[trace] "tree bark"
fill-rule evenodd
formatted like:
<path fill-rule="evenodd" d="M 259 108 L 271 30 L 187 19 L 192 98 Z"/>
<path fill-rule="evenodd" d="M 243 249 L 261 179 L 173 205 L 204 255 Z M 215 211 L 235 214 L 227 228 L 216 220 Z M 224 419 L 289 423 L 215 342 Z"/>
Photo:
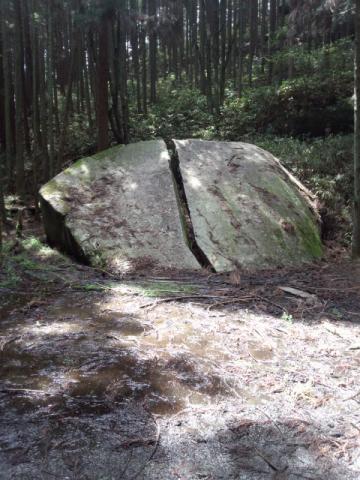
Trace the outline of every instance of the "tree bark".
<path fill-rule="evenodd" d="M 354 100 L 355 98 L 354 113 L 354 202 L 353 225 L 352 252 L 354 258 L 360 258 L 360 111 L 359 107 L 360 95 L 360 0 L 356 0 L 355 13 L 355 27 L 356 31 L 355 46 L 355 59 L 354 63 L 355 81 Z"/>
<path fill-rule="evenodd" d="M 271 84 L 273 79 L 273 61 L 272 57 L 274 50 L 275 37 L 276 27 L 276 4 L 277 4 L 276 0 L 270 0 L 270 8 L 269 31 L 269 37 L 268 52 L 269 56 L 268 69 L 268 83 Z"/>
<path fill-rule="evenodd" d="M 150 78 L 150 102 L 155 104 L 157 95 L 156 89 L 157 77 L 157 37 L 156 28 L 157 30 L 156 0 L 148 0 L 148 11 L 150 19 L 149 45 L 149 56 Z"/>
<path fill-rule="evenodd" d="M 108 55 L 108 20 L 105 14 L 103 14 L 98 27 L 99 32 L 99 49 L 96 66 L 97 74 L 96 113 L 97 111 L 97 148 L 99 152 L 109 147 L 109 140 L 108 125 L 109 121 L 108 106 L 108 80 L 109 76 Z"/>
<path fill-rule="evenodd" d="M 4 98 L 4 109 L 5 131 L 5 143 L 6 165 L 6 170 L 7 184 L 11 181 L 12 177 L 13 167 L 14 145 L 14 133 L 12 128 L 13 122 L 11 117 L 12 115 L 11 102 L 13 102 L 11 94 L 11 83 L 10 72 L 9 57 L 7 37 L 8 35 L 5 12 L 5 8 L 3 6 L 1 22 L 2 39 L 3 47 L 3 76 Z"/>
<path fill-rule="evenodd" d="M 15 3 L 15 98 L 16 116 L 15 120 L 16 124 L 16 189 L 18 194 L 22 197 L 25 195 L 25 179 L 24 156 L 24 105 L 23 64 L 22 35 L 21 30 L 22 26 L 21 15 L 21 0 L 16 0 Z"/>

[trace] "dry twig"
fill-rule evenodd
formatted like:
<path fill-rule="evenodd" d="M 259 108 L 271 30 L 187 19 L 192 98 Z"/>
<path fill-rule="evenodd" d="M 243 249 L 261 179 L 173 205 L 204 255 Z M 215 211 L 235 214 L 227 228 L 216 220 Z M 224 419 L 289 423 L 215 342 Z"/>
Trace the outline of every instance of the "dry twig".
<path fill-rule="evenodd" d="M 193 294 L 195 295 L 177 296 L 163 298 L 147 304 L 140 306 L 141 309 L 148 308 L 152 308 L 158 305 L 163 303 L 167 303 L 173 301 L 177 301 L 191 299 L 205 299 L 212 298 L 210 299 L 219 298 L 223 298 L 219 296 L 205 295 L 201 295 Z"/>

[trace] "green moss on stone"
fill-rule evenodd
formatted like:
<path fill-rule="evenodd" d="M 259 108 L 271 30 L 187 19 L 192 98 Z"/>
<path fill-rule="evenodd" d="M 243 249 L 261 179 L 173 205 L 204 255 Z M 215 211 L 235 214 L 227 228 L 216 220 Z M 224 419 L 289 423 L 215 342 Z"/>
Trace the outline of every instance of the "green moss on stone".
<path fill-rule="evenodd" d="M 319 232 L 313 220 L 309 216 L 305 216 L 297 222 L 296 227 L 300 233 L 304 248 L 308 252 L 311 257 L 315 258 L 319 258 L 322 256 L 323 250 Z"/>
<path fill-rule="evenodd" d="M 57 183 L 56 179 L 53 179 L 48 182 L 41 188 L 40 193 L 43 195 L 50 196 L 54 193 L 58 192 L 59 190 L 59 186 Z"/>
<path fill-rule="evenodd" d="M 294 223 L 294 216 L 291 221 L 299 234 L 304 249 L 311 258 L 320 258 L 322 255 L 322 247 L 319 229 L 317 225 L 315 216 L 311 212 L 308 205 L 302 197 L 300 193 L 298 193 L 293 189 L 280 177 L 275 176 L 272 182 L 267 182 L 266 188 L 273 194 L 278 196 L 281 202 L 278 208 L 284 215 L 286 218 L 286 202 L 294 206 L 299 214 L 299 218 Z M 279 230 L 276 235 L 280 240 L 281 231 Z"/>
<path fill-rule="evenodd" d="M 55 176 L 55 178 L 51 180 L 43 186 L 40 190 L 40 195 L 44 198 L 55 207 L 62 215 L 66 215 L 70 211 L 71 207 L 66 200 L 64 200 L 67 194 L 67 189 L 65 185 L 57 181 Z"/>

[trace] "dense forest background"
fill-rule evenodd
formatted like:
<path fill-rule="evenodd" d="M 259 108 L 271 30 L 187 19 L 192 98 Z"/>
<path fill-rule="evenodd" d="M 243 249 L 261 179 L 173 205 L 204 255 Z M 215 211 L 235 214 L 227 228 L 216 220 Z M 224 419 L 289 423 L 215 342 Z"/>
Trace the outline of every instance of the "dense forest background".
<path fill-rule="evenodd" d="M 342 242 L 349 243 L 353 176 L 353 63 L 354 19 L 353 2 L 349 0 L 8 0 L 2 0 L 0 10 L 0 215 L 5 223 L 13 204 L 19 201 L 36 206 L 38 187 L 74 160 L 117 143 L 125 143 L 158 137 L 222 139 L 254 142 L 275 154 L 319 196 L 327 225 L 324 235 L 329 240 L 338 235 Z"/>

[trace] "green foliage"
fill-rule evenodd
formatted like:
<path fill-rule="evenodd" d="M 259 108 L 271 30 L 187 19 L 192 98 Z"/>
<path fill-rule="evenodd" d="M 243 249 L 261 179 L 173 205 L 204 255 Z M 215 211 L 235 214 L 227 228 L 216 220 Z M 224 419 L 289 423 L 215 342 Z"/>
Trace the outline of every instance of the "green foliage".
<path fill-rule="evenodd" d="M 43 273 L 38 278 L 42 277 L 45 282 L 49 281 L 50 277 L 58 277 L 57 270 L 62 267 L 71 268 L 70 261 L 65 257 L 56 251 L 44 244 L 35 237 L 31 236 L 21 240 L 4 242 L 3 249 L 3 263 L 0 272 L 0 288 L 15 288 L 21 286 L 27 275 L 33 272 Z M 51 263 L 48 261 L 51 257 Z"/>
<path fill-rule="evenodd" d="M 301 46 L 296 46 L 291 48 L 283 49 L 274 54 L 272 58 L 274 65 L 274 71 L 275 77 L 286 78 L 289 72 L 289 64 L 292 63 L 293 77 L 297 78 L 315 76 L 331 81 L 332 78 L 337 76 L 339 71 L 348 74 L 352 77 L 353 57 L 353 44 L 351 39 L 343 39 L 338 41 L 310 51 Z"/>
<path fill-rule="evenodd" d="M 78 289 L 83 290 L 89 292 L 96 292 L 105 291 L 111 289 L 111 288 L 105 285 L 103 285 L 99 283 L 87 283 L 79 286 Z"/>
<path fill-rule="evenodd" d="M 35 261 L 30 258 L 27 257 L 26 254 L 20 254 L 14 257 L 14 262 L 20 267 L 26 271 L 33 270 L 46 270 L 48 266 L 41 265 Z"/>
<path fill-rule="evenodd" d="M 131 132 L 132 141 L 143 140 L 156 137 L 171 138 L 194 138 L 236 140 L 245 134 L 266 133 L 281 135 L 309 136 L 313 137 L 339 133 L 350 133 L 353 128 L 353 107 L 351 99 L 353 92 L 353 84 L 352 43 L 348 40 L 343 40 L 309 52 L 301 46 L 283 50 L 273 56 L 275 82 L 272 86 L 267 85 L 259 62 L 254 69 L 254 87 L 245 87 L 240 98 L 230 84 L 227 86 L 225 103 L 222 108 L 220 117 L 209 113 L 207 98 L 196 89 L 186 84 L 176 85 L 173 76 L 159 82 L 157 104 L 149 107 L 148 117 L 131 112 L 130 118 L 132 119 Z M 293 78 L 286 80 L 288 73 L 290 58 L 293 62 Z"/>
<path fill-rule="evenodd" d="M 283 312 L 281 319 L 291 324 L 293 323 L 293 315 L 289 314 L 285 312 Z"/>
<path fill-rule="evenodd" d="M 91 152 L 95 149 L 95 142 L 96 134 L 95 130 L 90 129 L 88 119 L 86 115 L 77 113 L 71 117 L 67 134 L 66 145 L 66 151 L 70 153 L 72 158 L 78 158 L 86 155 Z"/>
<path fill-rule="evenodd" d="M 346 74 L 340 73 L 330 82 L 319 77 L 304 77 L 283 82 L 279 88 L 272 86 L 260 87 L 246 91 L 243 97 L 239 98 L 234 96 L 227 99 L 222 111 L 222 120 L 220 126 L 221 137 L 228 140 L 233 140 L 244 134 L 255 132 L 271 133 L 283 135 L 302 135 L 319 136 L 329 132 L 333 133 L 348 132 L 353 129 L 353 107 L 350 100 L 352 92 L 352 79 Z"/>
<path fill-rule="evenodd" d="M 274 74 L 274 83 L 269 87 L 259 64 L 255 67 L 254 76 L 255 87 L 244 89 L 241 99 L 234 91 L 227 90 L 227 95 L 218 127 L 221 137 L 228 140 L 236 140 L 239 136 L 250 133 L 269 133 L 281 135 L 312 136 L 322 136 L 329 133 L 347 133 L 353 130 L 353 106 L 351 100 L 353 93 L 353 52 L 352 43 L 348 38 L 309 52 L 300 46 L 281 50 L 272 57 Z M 292 66 L 292 78 L 289 80 L 289 66 L 290 62 Z"/>
<path fill-rule="evenodd" d="M 192 89 L 187 86 L 178 87 L 174 85 L 174 81 L 171 78 L 167 80 L 159 83 L 158 92 L 158 102 L 150 108 L 147 118 L 141 115 L 130 115 L 133 120 L 131 125 L 132 141 L 143 140 L 151 138 L 161 137 L 166 139 L 177 138 L 203 138 L 211 136 L 213 117 L 208 111 L 206 97 L 202 95 L 197 89 Z"/>
<path fill-rule="evenodd" d="M 2 269 L 2 273 L 0 276 L 0 288 L 6 289 L 10 289 L 15 288 L 21 283 L 21 278 L 16 271 L 16 270 L 12 264 L 6 260 L 6 256 L 3 262 Z M 4 251 L 6 247 L 6 245 L 4 245 Z"/>
<path fill-rule="evenodd" d="M 179 283 L 169 282 L 149 282 L 142 285 L 140 290 L 141 294 L 147 297 L 159 297 L 180 294 L 190 294 L 190 295 L 196 291 L 195 286 L 191 285 L 180 285 Z"/>

